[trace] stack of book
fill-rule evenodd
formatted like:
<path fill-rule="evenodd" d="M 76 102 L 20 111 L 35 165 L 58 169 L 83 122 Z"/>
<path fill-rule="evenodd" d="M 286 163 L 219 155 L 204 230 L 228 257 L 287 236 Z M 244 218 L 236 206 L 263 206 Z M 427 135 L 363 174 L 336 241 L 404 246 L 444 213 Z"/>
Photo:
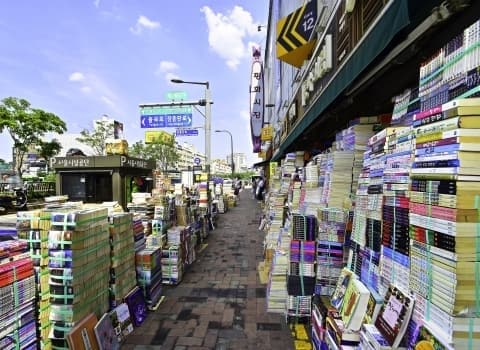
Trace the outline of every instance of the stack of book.
<path fill-rule="evenodd" d="M 287 283 L 287 275 L 289 264 L 288 250 L 284 251 L 278 247 L 274 252 L 270 269 L 268 282 L 267 285 L 267 311 L 274 313 L 284 313 L 287 297 L 288 296 L 286 287 Z M 290 240 L 287 234 L 283 229 L 279 239 L 285 242 Z"/>
<path fill-rule="evenodd" d="M 134 240 L 134 248 L 135 252 L 139 251 L 145 248 L 146 246 L 146 236 L 144 227 L 141 216 L 135 215 L 134 214 L 132 221 L 132 228 L 133 232 L 132 232 Z"/>
<path fill-rule="evenodd" d="M 207 183 L 205 182 L 201 182 L 198 187 L 199 195 L 199 207 L 201 208 L 205 208 L 205 210 L 208 206 L 208 190 Z M 225 187 L 224 190 L 225 192 Z"/>
<path fill-rule="evenodd" d="M 317 262 L 317 276 L 316 294 L 321 295 L 331 295 L 334 289 L 339 276 L 344 264 L 344 249 L 345 235 L 347 215 L 347 211 L 340 208 L 325 208 L 318 211 L 319 230 L 316 242 L 317 254 L 316 260 Z"/>
<path fill-rule="evenodd" d="M 150 193 L 132 193 L 132 202 L 127 204 L 128 211 L 132 213 L 141 220 L 144 230 L 145 236 L 151 235 L 152 231 L 152 226 L 151 222 L 154 217 L 155 207 L 154 203 L 151 199 Z"/>
<path fill-rule="evenodd" d="M 181 246 L 177 245 L 167 245 L 167 247 L 162 250 L 161 268 L 162 272 L 162 284 L 168 284 L 175 285 L 181 282 L 183 276 L 183 272 L 182 251 Z"/>
<path fill-rule="evenodd" d="M 281 173 L 282 178 L 285 177 L 291 177 L 291 175 L 295 173 L 296 167 L 295 162 L 296 158 L 296 154 L 294 153 L 289 153 L 287 154 L 286 154 L 284 159 L 281 162 L 281 167 L 282 175 Z"/>
<path fill-rule="evenodd" d="M 51 306 L 50 319 L 52 327 L 49 337 L 53 347 L 67 347 L 66 336 L 75 323 L 80 321 L 90 313 L 101 315 L 106 312 L 109 306 L 110 249 L 109 236 L 108 209 L 104 208 L 60 212 L 52 212 L 48 243 L 49 247 L 50 296 Z"/>
<path fill-rule="evenodd" d="M 133 217 L 131 213 L 114 213 L 109 215 L 108 219 L 109 223 L 110 243 L 110 309 L 121 303 L 126 294 L 136 285 L 135 264 L 135 250 L 132 225 L 132 221 Z"/>
<path fill-rule="evenodd" d="M 17 212 L 17 219 L 16 228 L 18 239 L 26 242 L 34 265 L 35 273 L 36 289 L 37 333 L 41 348 L 51 345 L 48 337 L 50 329 L 50 321 L 49 319 L 50 305 L 49 274 L 48 267 L 48 234 L 50 227 L 50 213 L 47 211 L 34 210 L 36 211 Z"/>
<path fill-rule="evenodd" d="M 380 286 L 380 291 L 383 295 L 390 284 L 394 284 L 408 291 L 409 281 L 409 203 L 408 194 L 410 183 L 409 173 L 412 162 L 412 150 L 414 146 L 413 136 L 410 127 L 395 127 L 394 131 L 388 138 L 388 147 L 383 178 L 382 241 L 382 248 L 380 262 L 380 271 L 381 275 Z"/>
<path fill-rule="evenodd" d="M 361 170 L 358 177 L 357 188 L 355 195 L 355 202 L 354 209 L 352 233 L 351 237 L 352 241 L 357 243 L 360 247 L 364 247 L 366 244 L 366 231 L 367 219 L 368 201 L 369 195 L 368 190 L 370 182 L 370 158 L 371 148 L 367 144 L 367 148 L 363 156 L 363 162 Z"/>
<path fill-rule="evenodd" d="M 147 248 L 135 254 L 135 262 L 138 286 L 141 288 L 142 294 L 145 298 L 145 301 L 148 307 L 152 309 L 160 301 L 162 290 L 162 252 L 161 248 Z"/>
<path fill-rule="evenodd" d="M 302 317 L 306 316 L 310 317 L 311 307 L 311 298 L 314 292 L 315 282 L 315 244 L 315 240 L 318 228 L 317 219 L 315 216 L 311 216 L 293 215 L 292 221 L 293 239 L 290 243 L 290 261 L 287 279 L 287 290 L 288 294 L 286 312 L 288 316 Z"/>
<path fill-rule="evenodd" d="M 293 213 L 300 213 L 300 203 L 302 186 L 302 182 L 298 180 L 295 180 L 291 182 L 291 188 L 289 192 L 289 201 L 292 214 Z"/>
<path fill-rule="evenodd" d="M 327 159 L 325 173 L 325 177 L 323 185 L 323 192 L 321 201 L 331 208 L 344 208 L 346 199 L 350 198 L 352 183 L 352 174 L 354 155 L 354 151 L 333 151 L 327 155 Z"/>
<path fill-rule="evenodd" d="M 23 241 L 8 240 L 0 243 L 0 349 L 35 349 L 41 345 L 37 341 L 35 302 L 35 283 L 34 268 L 32 259 L 27 251 L 27 244 Z"/>
<path fill-rule="evenodd" d="M 416 294 L 418 314 L 422 316 L 433 332 L 456 348 L 462 348 L 470 344 L 471 348 L 480 347 L 480 338 L 471 334 L 480 331 L 478 300 L 478 281 L 477 267 L 480 262 L 479 256 L 480 250 L 476 243 L 480 237 L 477 228 L 480 221 L 478 215 L 480 182 L 478 160 L 480 140 L 480 98 L 455 100 L 417 114 L 414 118 L 415 122 L 416 147 L 414 163 L 411 173 L 412 180 L 410 200 L 410 220 L 412 263 L 410 287 Z"/>
<path fill-rule="evenodd" d="M 341 131 L 342 135 L 342 145 L 337 150 L 352 151 L 353 153 L 352 182 L 350 196 L 353 202 L 358 186 L 358 179 L 362 170 L 363 162 L 363 155 L 367 148 L 368 139 L 374 134 L 373 130 L 375 126 L 374 120 L 378 120 L 380 119 L 372 117 L 367 119 L 359 118 L 358 123 L 347 128 Z"/>
<path fill-rule="evenodd" d="M 319 167 L 315 160 L 307 164 L 308 165 L 304 168 L 305 174 L 305 179 L 304 186 L 303 190 L 305 194 L 304 199 L 300 207 L 300 213 L 306 215 L 316 215 L 317 211 L 321 206 L 321 192 L 319 188 Z"/>

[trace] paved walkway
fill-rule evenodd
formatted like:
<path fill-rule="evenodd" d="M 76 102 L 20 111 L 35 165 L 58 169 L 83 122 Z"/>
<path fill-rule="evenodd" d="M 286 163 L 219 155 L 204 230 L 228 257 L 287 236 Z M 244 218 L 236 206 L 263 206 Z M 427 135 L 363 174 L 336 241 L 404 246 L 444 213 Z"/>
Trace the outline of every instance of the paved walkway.
<path fill-rule="evenodd" d="M 263 233 L 258 231 L 260 211 L 257 202 L 252 200 L 249 191 L 244 191 L 238 205 L 224 214 L 219 214 L 216 228 L 207 239 L 208 246 L 197 256 L 197 261 L 186 271 L 183 281 L 177 286 L 164 286 L 165 299 L 156 311 L 150 312 L 144 324 L 129 335 L 122 345 L 122 349 L 200 350 L 213 349 L 217 350 L 230 349 L 256 349 L 260 350 L 277 349 L 288 350 L 293 349 L 293 339 L 282 315 L 266 313 L 266 285 L 260 283 L 257 271 L 257 263 L 263 260 Z"/>

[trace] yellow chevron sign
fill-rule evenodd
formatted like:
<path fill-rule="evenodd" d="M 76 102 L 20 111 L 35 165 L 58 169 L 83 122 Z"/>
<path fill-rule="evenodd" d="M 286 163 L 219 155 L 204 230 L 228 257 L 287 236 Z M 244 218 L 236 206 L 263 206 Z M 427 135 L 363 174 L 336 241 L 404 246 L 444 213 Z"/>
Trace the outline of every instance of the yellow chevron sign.
<path fill-rule="evenodd" d="M 316 39 L 311 39 L 317 19 L 317 0 L 312 0 L 301 7 L 281 19 L 277 23 L 277 42 L 276 44 L 277 58 L 296 67 L 301 67 L 304 61 L 312 51 L 314 47 Z"/>

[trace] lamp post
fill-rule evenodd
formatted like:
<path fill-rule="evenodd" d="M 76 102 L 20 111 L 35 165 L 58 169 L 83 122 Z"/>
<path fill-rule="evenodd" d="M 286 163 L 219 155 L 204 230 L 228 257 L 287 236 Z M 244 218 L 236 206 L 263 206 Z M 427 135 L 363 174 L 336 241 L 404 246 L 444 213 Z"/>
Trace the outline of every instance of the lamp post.
<path fill-rule="evenodd" d="M 230 135 L 231 157 L 231 174 L 232 180 L 233 182 L 234 174 L 234 168 L 233 151 L 233 137 L 230 131 L 226 130 L 216 130 L 214 131 L 218 133 L 220 132 L 224 132 L 229 134 Z"/>
<path fill-rule="evenodd" d="M 205 85 L 205 148 L 206 166 L 206 170 L 207 174 L 210 174 L 211 150 L 211 102 L 212 104 L 211 97 L 211 93 L 209 83 L 208 81 L 204 82 L 190 81 L 185 81 L 181 79 L 171 79 L 172 83 L 182 84 Z"/>

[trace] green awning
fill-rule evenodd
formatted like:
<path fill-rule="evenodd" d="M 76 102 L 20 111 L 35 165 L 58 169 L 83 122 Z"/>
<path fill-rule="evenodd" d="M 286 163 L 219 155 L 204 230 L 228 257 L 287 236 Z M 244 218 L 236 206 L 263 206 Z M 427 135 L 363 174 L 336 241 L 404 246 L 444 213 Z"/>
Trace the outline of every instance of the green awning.
<path fill-rule="evenodd" d="M 359 45 L 354 52 L 335 77 L 317 99 L 280 146 L 272 157 L 272 161 L 277 161 L 282 157 L 288 148 L 326 109 L 363 71 L 389 44 L 395 36 L 400 31 L 410 24 L 408 8 L 408 0 L 394 0 L 376 24 Z"/>

